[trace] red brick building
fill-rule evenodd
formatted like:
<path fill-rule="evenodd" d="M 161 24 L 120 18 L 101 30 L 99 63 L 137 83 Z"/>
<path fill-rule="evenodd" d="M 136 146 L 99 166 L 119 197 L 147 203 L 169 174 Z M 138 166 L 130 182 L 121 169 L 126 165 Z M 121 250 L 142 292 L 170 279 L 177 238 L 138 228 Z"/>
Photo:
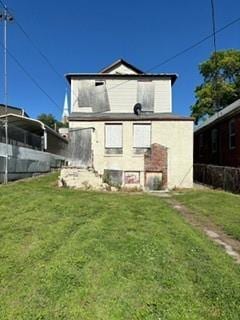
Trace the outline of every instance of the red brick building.
<path fill-rule="evenodd" d="M 216 113 L 195 129 L 194 136 L 194 164 L 211 164 L 223 166 L 240 167 L 240 99 Z"/>

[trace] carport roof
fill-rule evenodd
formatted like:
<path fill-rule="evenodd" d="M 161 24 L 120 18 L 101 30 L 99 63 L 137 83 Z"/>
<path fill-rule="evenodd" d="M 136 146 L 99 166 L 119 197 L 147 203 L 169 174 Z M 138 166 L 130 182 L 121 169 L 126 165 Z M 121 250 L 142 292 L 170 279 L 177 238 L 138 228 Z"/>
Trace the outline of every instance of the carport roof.
<path fill-rule="evenodd" d="M 21 116 L 20 115 L 12 114 L 7 114 L 8 121 L 9 125 L 13 125 L 32 133 L 39 135 L 43 135 L 43 132 L 46 131 L 52 134 L 65 141 L 68 141 L 57 132 L 46 125 L 42 122 L 38 120 Z M 6 115 L 1 115 L 0 117 L 0 121 L 4 121 L 6 117 Z"/>

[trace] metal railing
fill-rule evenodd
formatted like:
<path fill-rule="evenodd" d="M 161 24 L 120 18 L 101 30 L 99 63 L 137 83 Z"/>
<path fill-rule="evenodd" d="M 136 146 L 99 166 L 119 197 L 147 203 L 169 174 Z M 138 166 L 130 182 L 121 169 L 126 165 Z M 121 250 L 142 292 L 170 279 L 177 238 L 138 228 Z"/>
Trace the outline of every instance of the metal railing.
<path fill-rule="evenodd" d="M 42 137 L 36 134 L 30 132 L 24 129 L 17 127 L 13 125 L 9 124 L 8 127 L 8 144 L 13 145 L 39 150 L 42 150 Z M 5 143 L 5 129 L 2 122 L 1 124 L 0 122 L 0 142 Z"/>

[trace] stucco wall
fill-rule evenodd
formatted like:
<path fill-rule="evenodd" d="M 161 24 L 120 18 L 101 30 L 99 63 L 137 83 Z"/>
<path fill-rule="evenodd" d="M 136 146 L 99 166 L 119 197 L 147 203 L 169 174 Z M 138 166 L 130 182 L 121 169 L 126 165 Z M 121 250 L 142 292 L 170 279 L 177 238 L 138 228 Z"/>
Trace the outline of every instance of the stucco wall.
<path fill-rule="evenodd" d="M 151 123 L 152 125 L 151 143 L 158 143 L 168 148 L 168 188 L 180 187 L 183 188 L 191 188 L 193 181 L 192 177 L 193 171 L 193 121 L 139 121 L 136 123 Z M 123 154 L 113 155 L 105 154 L 105 147 L 104 124 L 108 122 L 78 122 L 70 121 L 70 128 L 82 128 L 93 127 L 96 129 L 92 134 L 93 159 L 94 167 L 101 175 L 105 169 L 131 171 L 140 171 L 140 184 L 144 186 L 144 155 L 139 155 L 133 154 L 133 122 L 131 121 L 126 121 L 122 122 L 123 128 Z M 119 121 L 115 123 L 120 123 Z"/>

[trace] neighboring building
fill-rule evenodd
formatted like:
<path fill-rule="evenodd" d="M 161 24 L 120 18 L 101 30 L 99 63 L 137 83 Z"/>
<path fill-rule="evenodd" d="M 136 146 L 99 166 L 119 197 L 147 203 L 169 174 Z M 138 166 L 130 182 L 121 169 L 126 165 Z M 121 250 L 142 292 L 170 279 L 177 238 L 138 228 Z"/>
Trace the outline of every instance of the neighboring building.
<path fill-rule="evenodd" d="M 176 74 L 169 73 L 147 74 L 123 60 L 119 60 L 97 73 L 73 73 L 65 75 L 71 86 L 71 108 L 69 118 L 69 142 L 72 150 L 69 161 L 72 165 L 84 167 L 92 167 L 101 175 L 111 181 L 122 186 L 140 186 L 147 189 L 162 189 L 178 187 L 187 188 L 192 187 L 193 145 L 193 118 L 180 116 L 172 113 L 172 87 L 177 78 Z"/>
<path fill-rule="evenodd" d="M 7 113 L 15 114 L 26 117 L 29 117 L 27 113 L 21 108 L 8 105 L 7 108 Z M 6 114 L 6 109 L 4 104 L 0 104 L 0 116 Z"/>
<path fill-rule="evenodd" d="M 68 146 L 68 141 L 52 129 L 45 125 L 40 121 L 16 114 L 7 114 L 8 124 L 8 144 L 6 144 L 5 133 L 5 125 L 4 127 L 6 116 L 4 115 L 0 115 L 0 183 L 6 180 L 6 175 L 9 180 L 15 180 L 31 176 L 48 172 L 55 168 L 60 168 L 65 162 L 67 156 Z"/>
<path fill-rule="evenodd" d="M 28 117 L 24 117 L 16 114 L 7 114 L 8 122 L 8 141 L 9 145 L 14 145 L 19 147 L 23 147 L 31 149 L 39 150 L 62 156 L 66 156 L 67 154 L 68 141 L 58 133 L 54 130 L 49 127 L 42 122 L 38 120 L 32 119 Z M 5 114 L 0 117 L 0 143 L 5 143 L 5 131 L 4 126 Z"/>
<path fill-rule="evenodd" d="M 240 167 L 240 99 L 239 99 L 207 119 L 206 121 L 197 127 L 194 132 L 194 163 L 199 164 L 210 164 L 222 166 Z"/>

